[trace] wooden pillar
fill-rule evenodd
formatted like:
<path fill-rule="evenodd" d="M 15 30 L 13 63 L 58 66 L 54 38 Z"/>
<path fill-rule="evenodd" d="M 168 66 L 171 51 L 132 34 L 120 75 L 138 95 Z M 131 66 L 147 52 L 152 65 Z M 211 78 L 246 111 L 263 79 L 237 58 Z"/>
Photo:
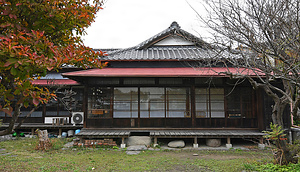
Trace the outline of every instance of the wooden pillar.
<path fill-rule="evenodd" d="M 110 87 L 110 116 L 112 120 L 111 125 L 112 123 L 112 126 L 116 125 L 114 123 L 113 113 L 114 113 L 113 109 L 114 110 L 113 106 L 114 104 L 114 87 Z"/>
<path fill-rule="evenodd" d="M 31 128 L 31 135 L 34 135 L 34 128 Z"/>
<path fill-rule="evenodd" d="M 59 136 L 63 135 L 62 134 L 62 128 L 59 128 Z"/>
<path fill-rule="evenodd" d="M 209 115 L 209 127 L 212 127 L 212 123 L 211 114 L 211 95 L 210 91 L 211 91 L 209 87 L 208 92 L 208 99 L 209 105 L 208 103 Z"/>
<path fill-rule="evenodd" d="M 196 135 L 194 138 L 194 141 L 193 148 L 198 148 L 197 137 Z"/>
<path fill-rule="evenodd" d="M 232 146 L 231 141 L 229 135 L 227 138 L 227 142 L 226 146 L 228 149 L 232 148 Z"/>
<path fill-rule="evenodd" d="M 257 121 L 257 126 L 260 131 L 261 131 L 265 130 L 266 126 L 265 128 L 265 122 L 264 122 L 266 119 L 264 115 L 265 115 L 264 110 L 264 94 L 263 90 L 259 89 L 257 90 L 256 91 L 256 109 L 255 109 Z"/>
<path fill-rule="evenodd" d="M 192 127 L 196 127 L 195 119 L 196 117 L 196 110 L 195 105 L 196 107 L 195 102 L 195 87 L 194 84 L 191 88 L 191 111 L 192 123 Z"/>
<path fill-rule="evenodd" d="M 122 148 L 126 148 L 126 145 L 124 139 L 125 141 L 125 137 L 123 135 L 122 140 L 122 142 L 120 146 Z"/>
<path fill-rule="evenodd" d="M 122 144 L 125 144 L 125 140 L 124 142 L 125 138 L 123 136 L 122 139 Z"/>
<path fill-rule="evenodd" d="M 46 104 L 43 104 L 42 107 L 42 113 L 43 123 L 45 123 L 46 111 Z"/>
<path fill-rule="evenodd" d="M 225 95 L 229 94 L 228 93 L 228 88 L 226 85 L 224 88 L 225 96 L 224 94 L 224 104 L 225 118 L 225 122 L 224 127 L 227 127 L 228 125 L 228 115 L 229 117 L 228 110 L 228 104 L 227 97 Z M 223 82 L 224 84 L 224 81 Z"/>
<path fill-rule="evenodd" d="M 167 127 L 167 94 L 166 87 L 164 87 L 164 114 L 165 112 L 164 116 L 165 114 L 164 121 L 164 127 Z"/>
<path fill-rule="evenodd" d="M 227 137 L 227 144 L 231 144 L 231 142 L 230 137 Z"/>
<path fill-rule="evenodd" d="M 157 142 L 157 138 L 158 137 L 154 136 L 154 142 L 153 146 L 156 147 L 158 145 Z"/>
<path fill-rule="evenodd" d="M 140 127 L 140 113 L 141 115 L 140 110 L 140 87 L 138 87 L 138 120 L 137 124 L 138 122 L 138 127 Z"/>
<path fill-rule="evenodd" d="M 259 141 L 258 148 L 263 150 L 264 148 L 265 150 L 265 144 L 263 143 L 263 139 L 262 135 L 259 139 Z"/>
<path fill-rule="evenodd" d="M 86 128 L 87 128 L 87 122 L 88 106 L 88 89 L 89 89 L 87 84 L 84 85 L 84 89 L 83 93 L 84 91 L 83 100 L 83 105 L 82 109 L 83 107 L 84 116 L 84 120 L 83 127 Z"/>

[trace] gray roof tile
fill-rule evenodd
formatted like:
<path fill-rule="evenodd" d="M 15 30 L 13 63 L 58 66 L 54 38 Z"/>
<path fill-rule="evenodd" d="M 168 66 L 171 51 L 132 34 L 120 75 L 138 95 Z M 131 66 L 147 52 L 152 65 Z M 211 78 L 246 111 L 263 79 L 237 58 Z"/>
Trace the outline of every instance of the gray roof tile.
<path fill-rule="evenodd" d="M 114 61 L 125 60 L 142 60 L 140 61 L 147 60 L 192 60 L 204 58 L 210 58 L 209 53 L 213 52 L 207 49 L 203 49 L 196 46 L 162 46 L 160 47 L 152 47 L 145 49 L 140 50 L 136 49 L 127 49 L 115 51 L 111 52 L 107 51 L 108 56 L 101 58 L 104 60 Z"/>

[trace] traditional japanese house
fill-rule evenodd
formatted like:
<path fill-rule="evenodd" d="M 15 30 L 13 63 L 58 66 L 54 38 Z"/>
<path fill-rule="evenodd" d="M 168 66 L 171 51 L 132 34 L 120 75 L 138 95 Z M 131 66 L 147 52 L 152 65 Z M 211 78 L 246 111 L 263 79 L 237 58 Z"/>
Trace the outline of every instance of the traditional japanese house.
<path fill-rule="evenodd" d="M 64 102 L 58 100 L 45 106 L 38 111 L 40 122 L 45 122 L 46 117 L 61 116 L 70 117 L 74 114 L 82 115 L 82 122 L 84 129 L 77 135 L 83 138 L 124 138 L 133 133 L 142 132 L 154 137 L 155 141 L 160 137 L 183 137 L 194 138 L 196 143 L 198 138 L 227 138 L 229 143 L 231 138 L 258 138 L 262 136 L 261 130 L 265 130 L 269 124 L 271 111 L 271 101 L 262 90 L 253 90 L 247 80 L 238 82 L 221 73 L 229 70 L 236 71 L 235 67 L 224 67 L 222 63 L 218 63 L 210 67 L 203 67 L 205 62 L 212 53 L 210 45 L 199 38 L 181 29 L 177 23 L 173 22 L 170 27 L 138 45 L 125 49 L 106 49 L 108 56 L 103 57 L 102 60 L 108 62 L 108 66 L 102 69 L 75 70 L 65 69 L 62 74 L 53 74 L 51 82 L 64 86 L 62 90 L 71 90 L 77 93 L 73 95 L 76 101 L 75 106 L 71 111 L 66 110 Z M 34 84 L 43 85 L 49 85 L 49 79 L 42 80 L 37 80 Z M 62 96 L 61 100 L 71 98 L 72 94 L 67 97 Z"/>

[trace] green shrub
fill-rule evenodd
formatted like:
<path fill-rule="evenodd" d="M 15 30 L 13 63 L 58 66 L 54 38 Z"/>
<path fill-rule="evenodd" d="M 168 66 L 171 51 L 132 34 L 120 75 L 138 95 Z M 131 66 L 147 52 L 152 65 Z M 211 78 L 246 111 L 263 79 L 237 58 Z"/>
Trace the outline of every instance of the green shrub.
<path fill-rule="evenodd" d="M 248 164 L 243 164 L 245 169 L 245 170 L 250 171 L 257 171 L 257 167 L 258 169 L 257 165 L 253 164 L 246 163 Z"/>
<path fill-rule="evenodd" d="M 270 163 L 266 163 L 268 164 L 261 164 L 263 165 L 255 164 L 244 164 L 244 169 L 248 171 L 252 171 L 269 172 L 299 172 L 300 170 L 300 164 L 294 164 L 282 165 Z"/>
<path fill-rule="evenodd" d="M 293 119 L 293 124 L 299 126 L 300 126 L 300 118 L 296 116 L 294 116 Z"/>
<path fill-rule="evenodd" d="M 300 164 L 295 164 L 283 165 L 268 163 L 270 164 L 265 164 L 260 166 L 258 169 L 258 171 L 268 172 L 272 172 L 276 171 L 281 172 L 299 172 L 300 170 Z"/>

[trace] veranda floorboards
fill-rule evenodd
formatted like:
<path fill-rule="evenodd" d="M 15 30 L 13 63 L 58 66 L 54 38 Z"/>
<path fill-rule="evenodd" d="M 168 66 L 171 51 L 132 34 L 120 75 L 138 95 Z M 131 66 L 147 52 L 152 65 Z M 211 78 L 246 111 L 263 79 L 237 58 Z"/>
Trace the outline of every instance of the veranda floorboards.
<path fill-rule="evenodd" d="M 171 129 L 166 130 L 144 129 L 139 129 L 138 132 L 149 132 L 150 136 L 150 137 L 163 138 L 195 138 L 193 137 L 202 138 L 229 138 L 227 137 L 234 138 L 257 138 L 261 137 L 265 134 L 256 130 L 231 130 L 222 129 L 222 130 L 216 129 L 218 130 L 207 130 L 203 129 L 191 130 L 178 129 L 170 130 Z M 124 138 L 129 137 L 131 132 L 136 132 L 136 130 L 132 130 L 128 129 L 124 130 L 110 129 L 87 129 L 83 128 L 81 132 L 76 135 L 77 136 L 81 138 L 93 138 L 91 137 L 100 138 Z"/>

